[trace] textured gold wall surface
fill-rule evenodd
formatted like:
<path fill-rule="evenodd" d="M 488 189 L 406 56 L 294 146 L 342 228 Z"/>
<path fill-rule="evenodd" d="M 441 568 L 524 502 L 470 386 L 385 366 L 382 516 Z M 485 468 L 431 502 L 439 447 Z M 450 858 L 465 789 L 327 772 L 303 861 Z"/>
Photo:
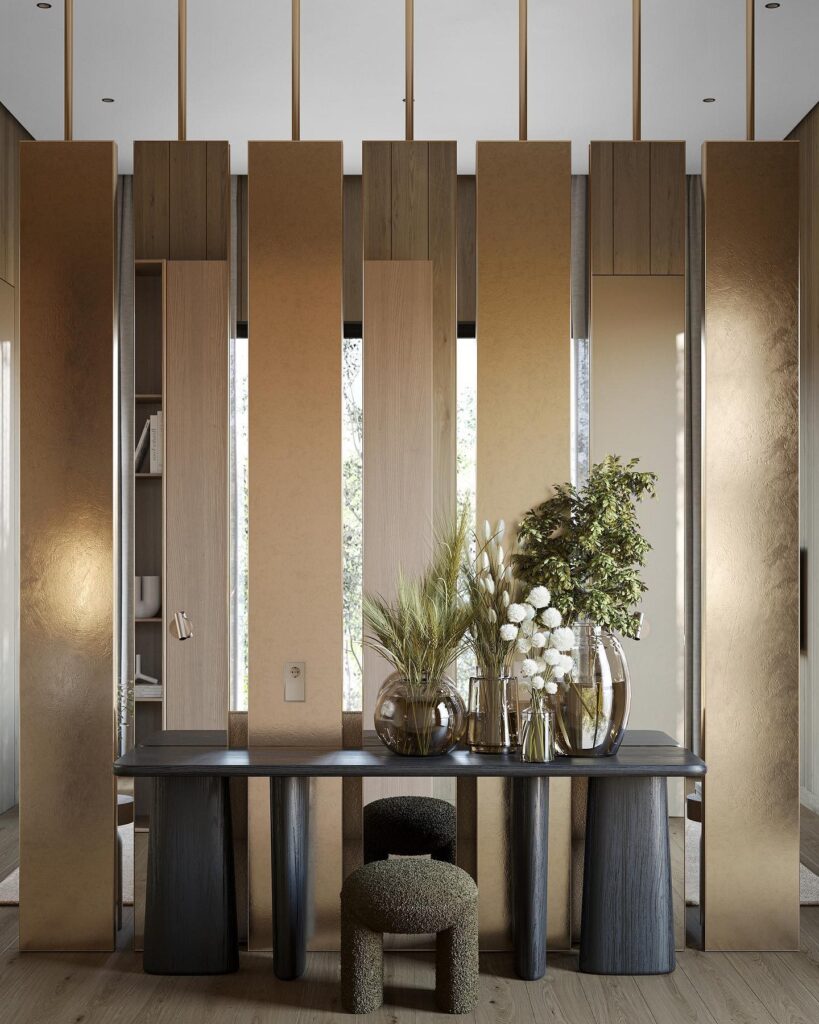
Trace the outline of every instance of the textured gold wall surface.
<path fill-rule="evenodd" d="M 100 142 L 24 142 L 21 146 L 20 333 L 20 949 L 25 950 L 111 950 L 114 944 L 115 790 L 111 767 L 114 754 L 115 650 L 115 373 L 115 241 L 116 146 Z"/>
<path fill-rule="evenodd" d="M 798 273 L 798 143 L 706 143 L 702 152 L 705 201 L 705 347 L 704 377 L 702 670 L 705 758 L 708 764 L 704 804 L 704 936 L 707 949 L 797 949 L 799 944 L 798 621 Z"/>
<path fill-rule="evenodd" d="M 547 497 L 548 487 L 571 477 L 570 342 L 570 214 L 571 166 L 569 142 L 480 142 L 477 147 L 477 321 L 478 343 L 477 457 L 477 520 L 504 518 L 511 529 L 525 510 Z M 482 945 L 487 949 L 508 947 L 510 923 L 506 843 L 508 800 L 504 784 L 497 780 L 480 780 L 477 789 L 477 861 Z M 551 780 L 550 803 L 548 939 L 553 948 L 569 945 L 570 859 L 570 788 L 568 780 Z"/>
<path fill-rule="evenodd" d="M 337 142 L 251 142 L 249 148 L 249 302 L 250 330 L 249 461 L 250 518 L 249 643 L 250 679 L 248 722 L 250 744 L 342 744 L 341 421 L 342 225 L 342 147 Z M 338 899 L 341 883 L 341 780 L 316 780 L 311 794 L 314 916 L 312 948 L 338 949 Z M 252 948 L 269 948 L 271 940 L 269 789 L 266 781 L 252 780 L 249 789 L 249 941 Z M 306 662 L 306 702 L 284 703 L 284 662 Z"/>

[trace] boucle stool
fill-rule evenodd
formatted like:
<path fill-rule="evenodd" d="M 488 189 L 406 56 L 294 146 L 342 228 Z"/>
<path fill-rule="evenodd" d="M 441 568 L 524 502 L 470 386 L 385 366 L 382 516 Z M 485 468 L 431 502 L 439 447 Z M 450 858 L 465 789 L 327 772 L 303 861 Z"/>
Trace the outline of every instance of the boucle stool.
<path fill-rule="evenodd" d="M 409 856 L 430 854 L 434 860 L 456 863 L 456 811 L 453 805 L 444 800 L 429 797 L 405 796 L 380 799 L 363 806 L 363 839 L 365 864 L 379 860 L 386 860 L 390 854 Z"/>
<path fill-rule="evenodd" d="M 415 934 L 436 933 L 436 1002 L 440 1010 L 450 1013 L 470 1013 L 477 1005 L 479 968 L 477 886 L 465 871 L 449 863 L 425 859 L 396 859 L 365 864 L 345 879 L 341 895 L 341 999 L 343 1008 L 352 1013 L 368 1013 L 380 1007 L 383 1001 L 383 933 Z"/>

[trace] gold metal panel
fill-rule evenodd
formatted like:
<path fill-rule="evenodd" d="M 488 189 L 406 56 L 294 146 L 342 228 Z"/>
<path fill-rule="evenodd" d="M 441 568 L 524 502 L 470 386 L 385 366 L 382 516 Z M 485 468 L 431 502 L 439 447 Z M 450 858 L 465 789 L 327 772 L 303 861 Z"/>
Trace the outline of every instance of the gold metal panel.
<path fill-rule="evenodd" d="M 166 628 L 177 611 L 186 611 L 193 625 L 193 635 L 183 642 L 165 633 L 165 724 L 168 729 L 226 729 L 229 705 L 228 452 L 228 265 L 222 261 L 169 261 L 166 267 L 167 285 L 165 359 L 165 544 L 164 617 Z"/>
<path fill-rule="evenodd" d="M 504 518 L 511 528 L 527 509 L 544 498 L 547 484 L 567 480 L 571 476 L 570 405 L 570 144 L 566 142 L 480 142 L 477 147 L 477 321 L 478 325 L 477 520 Z M 477 862 L 482 944 L 486 949 L 508 947 L 510 919 L 506 851 L 506 796 L 501 782 L 481 779 L 478 784 L 477 817 Z M 568 780 L 551 780 L 550 809 L 548 939 L 553 949 L 570 944 L 570 869 L 571 863 L 570 788 Z M 508 453 L 520 450 L 520 424 L 526 424 L 526 456 L 512 459 Z"/>
<path fill-rule="evenodd" d="M 116 146 L 101 142 L 25 142 L 21 144 L 20 329 L 20 949 L 25 950 L 111 950 L 114 944 L 115 792 L 113 774 L 116 666 L 115 609 L 116 460 L 115 427 L 115 241 Z"/>
<path fill-rule="evenodd" d="M 704 372 L 702 669 L 704 754 L 709 770 L 705 781 L 703 895 L 705 948 L 719 950 L 797 949 L 799 945 L 798 454 L 798 143 L 706 143 L 702 149 L 705 196 L 705 339 Z"/>
<path fill-rule="evenodd" d="M 249 303 L 252 326 L 249 352 L 250 606 L 249 641 L 250 679 L 248 726 L 250 743 L 342 744 L 341 415 L 342 231 L 342 147 L 336 142 L 251 142 L 249 149 Z M 314 927 L 311 948 L 338 949 L 338 899 L 341 883 L 341 780 L 316 780 L 312 792 Z M 271 935 L 269 800 L 267 783 L 255 781 L 249 787 L 249 870 L 250 904 L 249 941 L 252 948 L 269 948 Z M 283 702 L 283 664 L 291 660 L 306 662 L 306 702 Z M 317 642 L 316 623 L 321 623 L 321 643 Z"/>

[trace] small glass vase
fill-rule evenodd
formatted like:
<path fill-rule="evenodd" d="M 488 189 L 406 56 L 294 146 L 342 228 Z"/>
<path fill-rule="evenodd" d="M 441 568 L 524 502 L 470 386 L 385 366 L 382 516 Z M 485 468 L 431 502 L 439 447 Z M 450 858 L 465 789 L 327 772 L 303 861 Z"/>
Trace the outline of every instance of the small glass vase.
<path fill-rule="evenodd" d="M 445 676 L 435 680 L 423 679 L 415 684 L 399 673 L 393 673 L 382 685 L 377 698 L 374 719 L 375 729 L 381 741 L 394 753 L 406 756 L 434 756 L 446 753 L 462 740 L 466 727 L 466 711 L 463 700 L 451 680 Z"/>
<path fill-rule="evenodd" d="M 560 681 L 558 693 L 555 698 L 556 718 L 556 744 L 562 754 L 577 757 L 607 756 L 616 753 L 622 741 L 629 715 L 631 698 L 630 679 L 626 657 L 621 644 L 614 633 L 588 622 L 574 624 L 575 644 L 572 654 L 574 665 L 571 675 Z"/>
<path fill-rule="evenodd" d="M 469 702 L 467 741 L 472 752 L 489 753 L 507 753 L 516 748 L 518 744 L 519 709 L 516 676 L 484 674 L 471 677 L 469 684 Z"/>
<path fill-rule="evenodd" d="M 522 719 L 520 743 L 520 755 L 522 761 L 543 763 L 551 761 L 555 758 L 555 719 L 554 712 L 540 703 L 536 703 L 525 709 L 522 713 Z"/>

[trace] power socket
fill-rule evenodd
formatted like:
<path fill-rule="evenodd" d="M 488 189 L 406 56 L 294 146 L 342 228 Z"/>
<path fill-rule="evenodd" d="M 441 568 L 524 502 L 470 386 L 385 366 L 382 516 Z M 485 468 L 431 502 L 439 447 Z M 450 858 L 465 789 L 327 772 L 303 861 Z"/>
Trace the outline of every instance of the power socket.
<path fill-rule="evenodd" d="M 287 662 L 284 666 L 284 702 L 303 702 L 307 699 L 305 693 L 306 685 L 306 667 L 304 662 Z"/>

